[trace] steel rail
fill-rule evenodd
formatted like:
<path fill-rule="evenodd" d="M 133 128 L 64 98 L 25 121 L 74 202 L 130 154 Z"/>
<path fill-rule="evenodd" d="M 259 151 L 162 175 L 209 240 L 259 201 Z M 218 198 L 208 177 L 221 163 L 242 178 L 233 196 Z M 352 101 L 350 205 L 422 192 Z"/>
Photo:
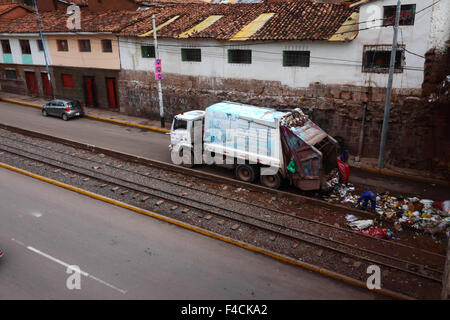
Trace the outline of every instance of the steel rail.
<path fill-rule="evenodd" d="M 273 232 L 301 241 L 317 246 L 329 249 L 344 255 L 351 256 L 382 265 L 423 278 L 438 282 L 442 280 L 419 273 L 370 258 L 359 255 L 335 248 L 306 239 L 297 237 L 280 230 L 275 230 L 278 228 L 290 230 L 291 232 L 303 234 L 336 244 L 372 254 L 382 256 L 378 253 L 369 251 L 327 238 L 301 230 L 295 229 L 280 225 L 255 217 L 250 216 L 225 208 L 217 207 L 220 213 L 202 208 L 195 205 L 191 205 L 173 199 L 169 199 L 165 196 L 156 195 L 133 187 L 123 185 L 123 182 L 136 185 L 135 183 L 119 178 L 103 173 L 97 172 L 59 160 L 50 158 L 46 156 L 29 152 L 25 152 L 55 162 L 59 162 L 66 165 L 90 172 L 91 174 L 82 173 L 78 171 L 64 167 L 59 165 L 51 164 L 47 161 L 45 161 L 21 154 L 22 150 L 9 146 L 5 146 L 17 150 L 16 152 L 2 148 L 5 151 L 20 157 L 35 161 L 80 175 L 83 175 L 109 184 L 113 184 L 120 187 L 142 193 L 184 206 L 187 206 L 191 208 L 237 221 L 246 224 L 264 229 L 268 231 Z M 418 264 L 391 257 L 385 257 L 385 258 L 398 261 L 410 265 L 414 265 L 420 269 L 427 269 L 440 275 L 442 272 L 438 270 L 433 270 L 425 266 Z M 275 227 L 270 227 L 258 225 L 245 221 L 246 219 L 255 220 L 260 224 L 273 225 Z M 100 178 L 96 175 L 106 176 L 110 179 L 123 181 L 121 183 L 113 182 Z M 210 207 L 211 205 L 197 200 L 193 200 L 188 198 L 184 198 L 185 200 L 202 204 Z M 223 209 L 241 217 L 237 218 L 222 213 Z M 140 185 L 141 188 L 152 189 L 160 192 L 162 191 L 146 186 Z M 176 197 L 180 196 L 171 194 Z"/>
<path fill-rule="evenodd" d="M 392 241 L 370 237 L 369 235 L 358 233 L 348 229 L 318 221 L 297 215 L 294 213 L 279 210 L 262 206 L 262 205 L 250 203 L 239 199 L 229 197 L 215 193 L 187 186 L 187 185 L 166 180 L 153 176 L 145 175 L 139 172 L 130 170 L 125 168 L 119 168 L 121 170 L 147 178 L 151 178 L 163 182 L 167 184 L 171 184 L 197 192 L 201 192 L 215 197 L 219 197 L 239 203 L 250 207 L 254 207 L 281 215 L 285 216 L 289 216 L 297 220 L 306 221 L 307 223 L 320 225 L 353 235 L 359 237 L 366 239 L 371 239 L 367 241 L 380 242 L 394 249 L 397 247 L 401 247 L 422 252 L 423 254 L 432 255 L 445 260 L 446 256 L 404 244 L 400 243 L 392 243 Z M 71 157 L 104 165 L 106 163 L 93 159 L 88 159 L 75 155 L 71 155 Z M 47 150 L 44 146 L 35 144 L 27 141 L 19 140 L 23 143 Z M 387 258 L 396 258 L 381 253 L 372 251 L 371 253 L 386 257 Z M 15 141 L 19 141 L 17 140 L 0 134 L 0 137 Z M 52 150 L 67 156 L 66 152 L 53 149 Z M 440 271 L 435 269 L 427 267 L 427 269 L 435 271 Z M 337 210 L 341 210 L 343 209 L 337 206 Z M 140 184 L 141 186 L 148 187 L 144 185 Z M 416 262 L 410 261 L 414 264 Z"/>

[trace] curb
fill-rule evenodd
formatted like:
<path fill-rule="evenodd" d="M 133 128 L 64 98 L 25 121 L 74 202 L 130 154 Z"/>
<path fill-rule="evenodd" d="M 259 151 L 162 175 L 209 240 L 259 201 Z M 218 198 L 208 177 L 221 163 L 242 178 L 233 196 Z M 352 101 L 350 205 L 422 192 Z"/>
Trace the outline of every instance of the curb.
<path fill-rule="evenodd" d="M 150 211 L 143 209 L 91 192 L 45 177 L 9 165 L 4 163 L 0 162 L 0 167 L 18 173 L 28 176 L 41 181 L 49 183 L 86 196 L 126 209 L 163 221 L 218 240 L 229 243 L 242 248 L 271 257 L 276 260 L 299 266 L 306 269 L 346 283 L 355 286 L 367 289 L 366 284 L 362 282 L 334 272 L 306 263 L 298 261 L 286 256 L 267 250 L 256 247 L 218 234 L 183 222 L 172 219 Z M 400 300 L 412 300 L 414 299 L 405 295 L 393 292 L 389 290 L 375 289 L 372 291 Z"/>
<path fill-rule="evenodd" d="M 135 127 L 161 133 L 170 133 L 170 130 L 159 128 L 138 124 L 136 124 L 124 121 L 105 118 L 100 117 L 87 114 L 85 114 L 85 117 L 88 118 L 95 120 L 121 125 Z M 17 104 L 26 106 L 31 107 L 38 108 L 42 109 L 42 106 L 40 105 L 33 104 L 20 101 L 6 98 L 0 98 L 1 101 Z"/>
<path fill-rule="evenodd" d="M 357 166 L 353 167 L 361 170 L 372 173 L 381 174 L 381 175 L 390 176 L 401 178 L 408 180 L 416 181 L 421 182 L 437 184 L 445 186 L 450 186 L 450 182 L 446 181 L 429 178 L 414 176 L 406 175 L 383 169 L 379 169 L 367 167 L 355 167 Z"/>

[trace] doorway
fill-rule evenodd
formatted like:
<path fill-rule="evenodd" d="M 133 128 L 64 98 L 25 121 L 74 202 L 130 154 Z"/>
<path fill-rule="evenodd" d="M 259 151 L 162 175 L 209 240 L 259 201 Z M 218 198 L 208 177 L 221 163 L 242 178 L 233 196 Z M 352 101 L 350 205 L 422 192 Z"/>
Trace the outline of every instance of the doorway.
<path fill-rule="evenodd" d="M 26 82 L 29 93 L 34 94 L 38 94 L 38 88 L 36 76 L 34 72 L 25 72 Z"/>
<path fill-rule="evenodd" d="M 96 91 L 95 78 L 91 76 L 87 76 L 83 77 L 83 79 L 84 83 L 85 99 L 86 106 L 93 107 L 97 106 L 97 96 Z"/>
<path fill-rule="evenodd" d="M 45 96 L 52 96 L 52 92 L 49 79 L 47 73 L 42 72 L 41 75 L 42 82 L 43 86 L 43 92 Z"/>
<path fill-rule="evenodd" d="M 115 78 L 106 78 L 106 82 L 107 92 L 109 107 L 112 108 L 117 108 L 118 105 L 117 100 L 116 82 Z"/>

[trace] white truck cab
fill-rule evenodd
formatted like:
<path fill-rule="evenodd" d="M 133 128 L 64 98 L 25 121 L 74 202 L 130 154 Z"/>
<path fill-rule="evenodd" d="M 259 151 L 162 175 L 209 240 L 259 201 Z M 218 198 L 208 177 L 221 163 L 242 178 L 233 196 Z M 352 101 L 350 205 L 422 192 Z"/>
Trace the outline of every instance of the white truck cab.
<path fill-rule="evenodd" d="M 193 134 L 202 135 L 203 130 L 194 130 L 194 126 L 197 126 L 203 128 L 203 124 L 205 115 L 205 111 L 201 110 L 194 110 L 192 111 L 186 112 L 176 115 L 173 120 L 170 133 L 170 142 L 169 149 L 177 151 L 184 147 L 190 150 L 193 146 L 193 140 L 202 142 L 202 136 L 197 137 Z"/>

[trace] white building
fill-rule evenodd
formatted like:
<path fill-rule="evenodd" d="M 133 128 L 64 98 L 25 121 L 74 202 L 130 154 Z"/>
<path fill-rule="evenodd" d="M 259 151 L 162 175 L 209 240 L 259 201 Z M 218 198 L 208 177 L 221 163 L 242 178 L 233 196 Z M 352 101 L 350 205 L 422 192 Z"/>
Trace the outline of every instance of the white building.
<path fill-rule="evenodd" d="M 261 41 L 257 40 L 239 41 L 227 41 L 197 37 L 187 38 L 165 37 L 164 27 L 159 30 L 161 34 L 159 41 L 160 56 L 164 73 L 204 77 L 255 80 L 277 81 L 292 88 L 306 88 L 312 83 L 319 82 L 326 85 L 341 84 L 358 86 L 385 87 L 393 36 L 393 26 L 386 27 L 392 20 L 397 0 L 379 0 L 377 1 L 361 1 L 359 12 L 352 14 L 346 22 L 347 26 L 337 29 L 335 35 L 325 40 L 293 40 Z M 449 22 L 449 0 L 403 0 L 401 24 L 398 36 L 398 48 L 394 88 L 403 89 L 420 89 L 424 79 L 424 57 L 428 50 L 435 47 L 444 48 L 448 38 Z M 119 40 L 122 70 L 153 71 L 153 33 L 145 37 L 122 37 Z M 233 63 L 229 58 L 230 50 L 250 50 L 248 63 Z M 152 53 L 148 59 L 142 52 L 142 46 L 149 46 Z M 259 30 L 263 30 L 270 19 L 259 25 Z M 291 64 L 285 59 L 294 59 Z M 285 54 L 292 54 L 290 58 Z M 353 32 L 357 27 L 359 31 Z"/>

